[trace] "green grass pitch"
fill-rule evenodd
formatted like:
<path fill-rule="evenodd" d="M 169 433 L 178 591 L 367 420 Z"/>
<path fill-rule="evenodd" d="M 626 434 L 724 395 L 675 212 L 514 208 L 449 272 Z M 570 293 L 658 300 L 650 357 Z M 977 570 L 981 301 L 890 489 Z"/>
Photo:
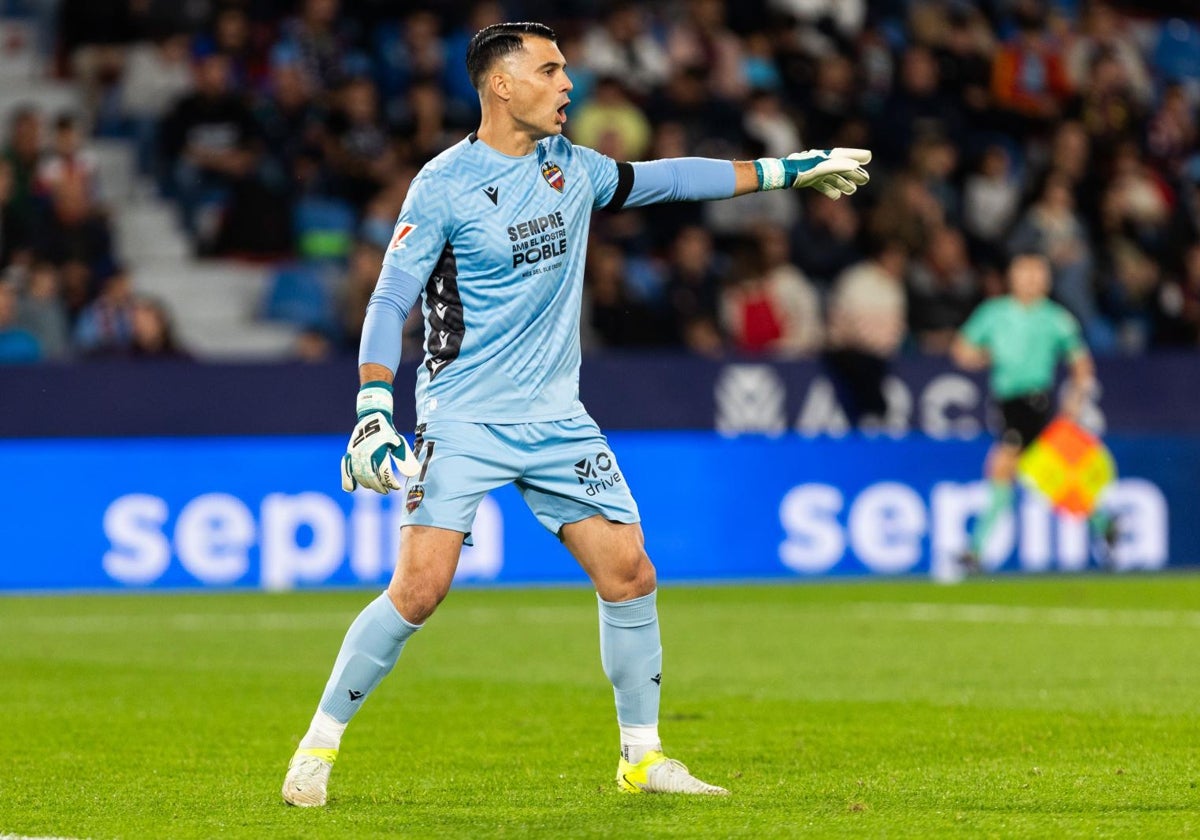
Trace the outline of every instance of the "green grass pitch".
<path fill-rule="evenodd" d="M 909 581 L 661 588 L 660 605 L 665 651 L 662 730 L 668 750 L 701 777 L 732 789 L 729 799 L 622 796 L 612 782 L 617 756 L 612 695 L 599 666 L 595 597 L 585 589 L 456 590 L 406 651 L 396 671 L 371 698 L 346 734 L 327 809 L 290 809 L 278 798 L 284 767 L 313 710 L 345 628 L 372 592 L 0 597 L 0 732 L 0 835 L 106 838 L 642 837 L 1200 837 L 1200 577 L 1166 575 L 979 580 L 952 587 Z"/>

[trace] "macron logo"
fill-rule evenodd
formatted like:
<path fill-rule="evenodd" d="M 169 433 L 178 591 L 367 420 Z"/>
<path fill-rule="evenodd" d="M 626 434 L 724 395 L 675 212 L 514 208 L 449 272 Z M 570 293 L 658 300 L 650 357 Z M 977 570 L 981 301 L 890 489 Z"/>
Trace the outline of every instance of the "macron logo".
<path fill-rule="evenodd" d="M 401 223 L 396 228 L 392 239 L 388 249 L 389 252 L 398 249 L 406 247 L 404 240 L 416 227 L 416 225 L 405 223 Z"/>
<path fill-rule="evenodd" d="M 491 201 L 494 205 L 498 205 L 498 188 L 494 186 L 490 186 L 482 189 L 485 194 Z"/>

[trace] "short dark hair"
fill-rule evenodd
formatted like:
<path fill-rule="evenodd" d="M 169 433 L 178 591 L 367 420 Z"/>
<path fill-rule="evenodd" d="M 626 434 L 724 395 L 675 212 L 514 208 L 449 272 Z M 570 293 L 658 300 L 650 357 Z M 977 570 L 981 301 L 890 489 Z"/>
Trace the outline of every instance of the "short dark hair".
<path fill-rule="evenodd" d="M 468 46 L 466 56 L 467 70 L 472 83 L 478 91 L 482 87 L 485 74 L 496 60 L 522 49 L 524 36 L 534 36 L 557 42 L 557 36 L 551 28 L 543 24 L 534 22 L 510 22 L 496 24 L 486 27 L 475 34 Z"/>

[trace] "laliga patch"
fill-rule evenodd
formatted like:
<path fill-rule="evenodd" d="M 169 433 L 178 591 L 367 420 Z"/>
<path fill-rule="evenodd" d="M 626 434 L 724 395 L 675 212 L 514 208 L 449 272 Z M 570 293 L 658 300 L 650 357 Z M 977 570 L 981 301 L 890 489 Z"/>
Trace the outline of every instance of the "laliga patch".
<path fill-rule="evenodd" d="M 557 191 L 562 193 L 565 186 L 565 177 L 560 167 L 551 161 L 546 161 L 541 168 L 541 174 L 548 184 Z"/>
<path fill-rule="evenodd" d="M 410 514 L 423 502 L 424 492 L 423 485 L 418 484 L 409 489 L 406 500 L 406 509 Z"/>
<path fill-rule="evenodd" d="M 407 223 L 401 223 L 396 229 L 388 249 L 389 252 L 397 249 L 407 247 L 403 241 L 417 226 Z"/>

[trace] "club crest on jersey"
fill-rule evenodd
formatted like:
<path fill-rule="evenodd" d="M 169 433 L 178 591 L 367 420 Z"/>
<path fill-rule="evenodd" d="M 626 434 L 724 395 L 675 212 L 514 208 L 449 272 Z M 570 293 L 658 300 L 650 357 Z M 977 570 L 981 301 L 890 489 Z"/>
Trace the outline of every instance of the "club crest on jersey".
<path fill-rule="evenodd" d="M 405 246 L 404 240 L 417 226 L 409 223 L 401 223 L 396 228 L 388 249 L 389 252 Z"/>
<path fill-rule="evenodd" d="M 541 168 L 541 174 L 548 184 L 557 191 L 562 193 L 565 186 L 565 177 L 560 167 L 552 161 L 546 161 Z"/>

